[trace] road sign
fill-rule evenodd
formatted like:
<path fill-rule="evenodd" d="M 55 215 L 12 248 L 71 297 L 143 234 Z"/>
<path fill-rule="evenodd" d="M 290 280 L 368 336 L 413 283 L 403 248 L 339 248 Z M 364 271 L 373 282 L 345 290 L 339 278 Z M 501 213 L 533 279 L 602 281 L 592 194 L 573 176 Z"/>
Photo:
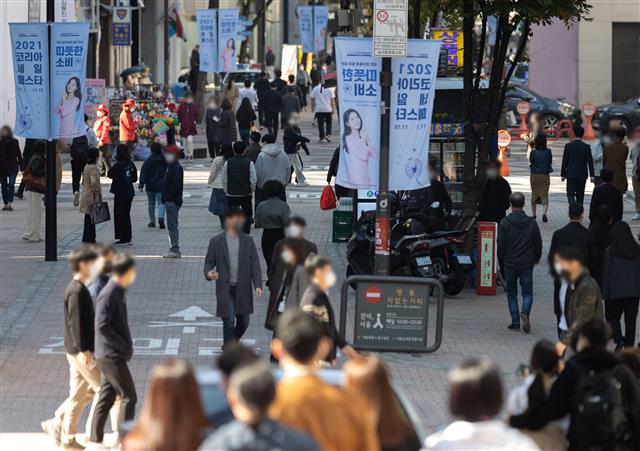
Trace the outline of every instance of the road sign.
<path fill-rule="evenodd" d="M 517 103 L 516 109 L 519 115 L 527 115 L 529 112 L 531 108 L 529 102 L 525 101 L 521 101 Z"/>
<path fill-rule="evenodd" d="M 508 130 L 499 130 L 498 133 L 498 147 L 501 148 L 507 148 L 511 142 L 511 136 Z"/>
<path fill-rule="evenodd" d="M 408 0 L 375 0 L 374 11 L 373 52 L 374 56 L 381 57 L 405 57 L 407 52 L 408 10 Z"/>
<path fill-rule="evenodd" d="M 591 103 L 588 103 L 583 105 L 582 110 L 583 108 L 583 112 L 586 117 L 589 117 L 594 115 L 597 109 L 596 105 L 595 105 Z"/>
<path fill-rule="evenodd" d="M 375 286 L 371 286 L 366 289 L 364 294 L 366 302 L 371 304 L 375 304 L 379 303 L 382 299 L 382 291 L 379 287 Z"/>

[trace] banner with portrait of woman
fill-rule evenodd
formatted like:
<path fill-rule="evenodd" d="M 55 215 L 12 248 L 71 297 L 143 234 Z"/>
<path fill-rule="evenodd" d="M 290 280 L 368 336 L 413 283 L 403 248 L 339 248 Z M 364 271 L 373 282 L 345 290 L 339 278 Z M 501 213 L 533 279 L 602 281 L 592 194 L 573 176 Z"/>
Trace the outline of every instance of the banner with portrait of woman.
<path fill-rule="evenodd" d="M 218 64 L 217 71 L 225 73 L 237 70 L 237 61 L 238 51 L 235 40 L 237 35 L 237 31 L 239 18 L 239 11 L 236 7 L 231 9 L 218 9 Z"/>

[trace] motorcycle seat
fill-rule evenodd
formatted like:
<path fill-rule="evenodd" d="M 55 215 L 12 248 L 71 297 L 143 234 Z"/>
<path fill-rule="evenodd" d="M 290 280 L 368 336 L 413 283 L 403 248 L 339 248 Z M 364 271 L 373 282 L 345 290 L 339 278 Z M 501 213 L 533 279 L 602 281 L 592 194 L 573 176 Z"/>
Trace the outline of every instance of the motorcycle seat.
<path fill-rule="evenodd" d="M 466 232 L 462 230 L 456 230 L 452 231 L 437 231 L 429 235 L 430 238 L 440 238 L 463 235 Z"/>

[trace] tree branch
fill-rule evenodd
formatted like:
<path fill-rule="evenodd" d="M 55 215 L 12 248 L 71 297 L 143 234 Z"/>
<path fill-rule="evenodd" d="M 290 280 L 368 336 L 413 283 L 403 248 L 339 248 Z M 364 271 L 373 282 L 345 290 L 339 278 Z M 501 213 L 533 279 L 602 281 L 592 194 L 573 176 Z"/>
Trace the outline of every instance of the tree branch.
<path fill-rule="evenodd" d="M 253 20 L 251 25 L 247 27 L 248 30 L 253 31 L 253 30 L 258 24 L 262 15 L 266 14 L 266 11 L 273 2 L 275 0 L 266 0 L 265 4 L 264 2 L 264 7 L 257 11 L 254 19 Z"/>

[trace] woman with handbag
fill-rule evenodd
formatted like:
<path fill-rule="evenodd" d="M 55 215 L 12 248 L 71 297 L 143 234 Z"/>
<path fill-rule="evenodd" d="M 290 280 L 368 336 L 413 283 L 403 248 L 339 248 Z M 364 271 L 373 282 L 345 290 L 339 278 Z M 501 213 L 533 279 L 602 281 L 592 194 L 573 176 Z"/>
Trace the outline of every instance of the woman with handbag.
<path fill-rule="evenodd" d="M 102 201 L 102 196 L 100 179 L 100 175 L 97 164 L 99 153 L 98 148 L 90 148 L 87 152 L 86 164 L 82 173 L 82 190 L 79 205 L 79 211 L 84 214 L 84 225 L 82 243 L 96 243 L 96 234 L 95 223 L 90 213 L 93 207 L 99 208 Z"/>
<path fill-rule="evenodd" d="M 42 206 L 43 196 L 45 192 L 45 184 L 46 164 L 45 157 L 46 145 L 44 141 L 38 141 L 34 146 L 34 154 L 31 158 L 25 171 L 23 177 L 27 193 L 28 213 L 26 233 L 22 236 L 24 241 L 31 242 L 41 242 L 40 230 L 42 211 Z"/>
<path fill-rule="evenodd" d="M 134 183 L 137 182 L 137 169 L 135 165 L 131 160 L 131 149 L 125 144 L 119 144 L 117 148 L 116 162 L 109 170 L 107 175 L 112 181 L 110 191 L 114 196 L 114 206 L 113 210 L 115 239 L 117 245 L 132 245 L 132 233 L 130 212 L 133 199 L 135 195 Z"/>

